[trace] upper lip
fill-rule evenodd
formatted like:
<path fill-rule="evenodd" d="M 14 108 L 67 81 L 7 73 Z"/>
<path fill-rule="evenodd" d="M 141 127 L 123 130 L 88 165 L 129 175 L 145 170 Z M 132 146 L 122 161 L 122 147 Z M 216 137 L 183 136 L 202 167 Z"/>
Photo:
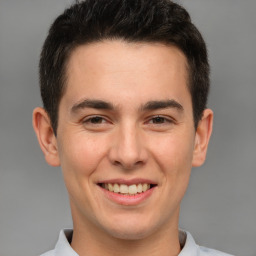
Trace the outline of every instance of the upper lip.
<path fill-rule="evenodd" d="M 139 184 L 145 184 L 143 183 L 157 185 L 157 183 L 149 179 L 139 178 L 127 179 L 123 179 L 118 178 L 114 179 L 102 180 L 96 183 L 100 184 L 104 183 L 105 184 L 124 184 L 128 185 Z"/>

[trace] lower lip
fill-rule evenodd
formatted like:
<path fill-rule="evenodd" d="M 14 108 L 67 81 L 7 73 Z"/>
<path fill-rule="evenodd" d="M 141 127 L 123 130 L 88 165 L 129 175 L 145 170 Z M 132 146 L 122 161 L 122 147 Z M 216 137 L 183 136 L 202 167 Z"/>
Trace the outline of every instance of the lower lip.
<path fill-rule="evenodd" d="M 132 206 L 140 204 L 146 200 L 151 196 L 154 191 L 156 187 L 153 187 L 145 192 L 140 193 L 135 195 L 124 195 L 117 193 L 111 192 L 101 187 L 99 187 L 106 197 L 112 201 L 113 201 L 118 204 L 123 205 Z"/>

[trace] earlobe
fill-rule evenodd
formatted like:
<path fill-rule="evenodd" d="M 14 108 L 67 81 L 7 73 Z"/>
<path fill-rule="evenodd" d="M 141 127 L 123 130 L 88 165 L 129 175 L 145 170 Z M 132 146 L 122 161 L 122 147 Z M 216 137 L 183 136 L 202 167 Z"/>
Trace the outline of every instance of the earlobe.
<path fill-rule="evenodd" d="M 206 157 L 207 150 L 210 138 L 212 132 L 213 118 L 213 111 L 210 109 L 205 109 L 203 113 L 202 119 L 199 121 L 198 126 L 196 131 L 195 142 L 193 157 L 192 166 L 195 167 L 201 166 L 204 162 Z"/>
<path fill-rule="evenodd" d="M 33 110 L 33 126 L 35 133 L 36 133 L 39 144 L 44 154 L 46 162 L 50 165 L 53 166 L 59 166 L 60 164 L 58 150 L 56 137 L 53 131 L 51 124 L 50 119 L 46 111 L 42 108 L 39 107 Z"/>

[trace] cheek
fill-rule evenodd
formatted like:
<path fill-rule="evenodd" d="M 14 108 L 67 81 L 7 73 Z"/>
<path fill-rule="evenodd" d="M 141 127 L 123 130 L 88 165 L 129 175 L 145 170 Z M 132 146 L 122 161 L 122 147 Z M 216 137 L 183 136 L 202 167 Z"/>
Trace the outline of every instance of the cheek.
<path fill-rule="evenodd" d="M 187 166 L 191 167 L 192 160 L 193 154 L 193 142 L 192 138 L 185 137 L 179 136 L 166 136 L 161 139 L 157 140 L 155 145 L 158 145 L 156 146 L 151 145 L 151 150 L 158 160 L 158 162 L 162 164 L 160 165 L 170 166 L 170 168 L 176 166 L 178 169 L 178 167 Z"/>
<path fill-rule="evenodd" d="M 72 176 L 76 176 L 78 181 L 81 181 L 83 176 L 86 177 L 90 176 L 97 168 L 102 159 L 105 155 L 107 150 L 106 146 L 107 144 L 104 139 L 98 138 L 94 136 L 85 136 L 82 134 L 79 134 L 72 136 L 72 140 L 68 141 L 64 139 L 60 140 L 62 142 L 59 146 L 61 165 L 64 175 Z"/>
<path fill-rule="evenodd" d="M 182 136 L 177 134 L 175 135 L 165 136 L 164 138 L 158 139 L 157 143 L 155 147 L 152 146 L 151 149 L 152 154 L 164 177 L 164 181 L 167 189 L 170 190 L 169 193 L 182 195 L 185 191 L 187 187 L 189 180 L 191 170 L 193 154 L 193 140 L 192 136 Z"/>

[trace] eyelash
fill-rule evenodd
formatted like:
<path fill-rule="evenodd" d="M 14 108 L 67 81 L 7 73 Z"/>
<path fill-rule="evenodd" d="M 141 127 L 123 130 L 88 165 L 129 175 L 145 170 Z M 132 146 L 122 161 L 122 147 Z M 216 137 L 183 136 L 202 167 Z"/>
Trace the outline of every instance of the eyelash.
<path fill-rule="evenodd" d="M 96 125 L 104 123 L 102 122 L 106 123 L 107 123 L 107 122 L 106 118 L 105 118 L 101 116 L 91 116 L 89 117 L 88 117 L 85 119 L 83 121 L 84 124 L 89 124 Z M 99 121 L 101 122 L 97 122 L 97 119 Z M 94 121 L 92 120 L 96 121 L 96 122 L 92 122 Z"/>
<path fill-rule="evenodd" d="M 151 117 L 144 123 L 148 123 L 151 125 L 160 125 L 171 124 L 175 122 L 174 120 L 169 117 L 168 118 L 164 116 L 158 115 L 156 116 Z M 99 116 L 90 116 L 83 120 L 83 124 L 99 125 L 107 123 L 109 123 L 109 122 L 105 117 Z"/>
<path fill-rule="evenodd" d="M 164 116 L 158 115 L 156 116 L 154 116 L 150 118 L 148 122 L 149 122 L 154 125 L 154 124 L 158 125 L 158 124 L 160 125 L 165 124 L 169 123 L 168 124 L 174 123 L 174 120 L 169 117 L 168 118 Z M 158 123 L 153 122 L 157 120 L 158 118 L 158 121 L 162 120 L 160 121 L 162 122 Z"/>

